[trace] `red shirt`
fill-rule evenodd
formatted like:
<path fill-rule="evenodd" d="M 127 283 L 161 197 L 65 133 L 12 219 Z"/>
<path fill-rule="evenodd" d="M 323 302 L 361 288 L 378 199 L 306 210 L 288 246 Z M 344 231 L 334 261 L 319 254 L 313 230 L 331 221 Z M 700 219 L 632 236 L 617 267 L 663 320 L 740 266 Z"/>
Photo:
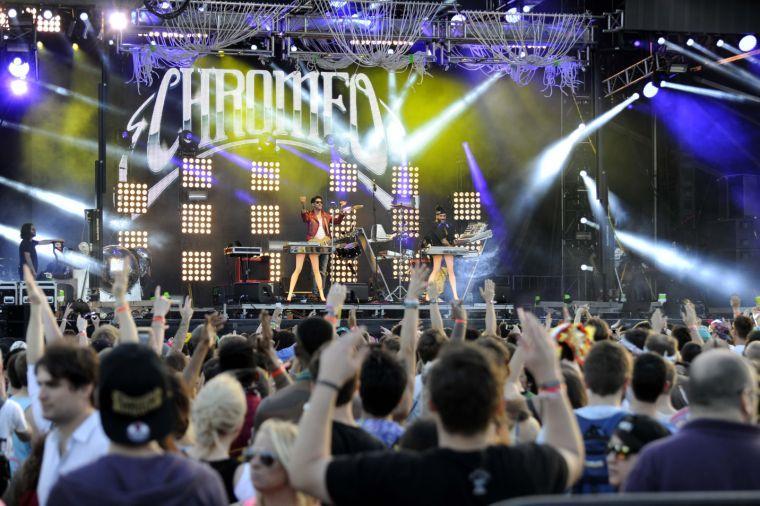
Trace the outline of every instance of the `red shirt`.
<path fill-rule="evenodd" d="M 307 233 L 306 240 L 309 241 L 315 237 L 319 227 L 319 222 L 317 218 L 317 211 L 308 211 L 304 209 L 301 212 L 301 218 L 307 225 Z M 333 223 L 337 225 L 341 223 L 345 215 L 343 213 L 339 213 L 334 219 L 331 214 L 324 211 L 321 211 L 322 224 L 326 237 L 331 237 L 330 224 Z"/>
<path fill-rule="evenodd" d="M 256 392 L 246 392 L 246 399 L 247 409 L 243 425 L 237 437 L 232 443 L 230 449 L 230 457 L 238 457 L 248 445 L 251 438 L 254 418 L 257 409 L 262 399 Z"/>

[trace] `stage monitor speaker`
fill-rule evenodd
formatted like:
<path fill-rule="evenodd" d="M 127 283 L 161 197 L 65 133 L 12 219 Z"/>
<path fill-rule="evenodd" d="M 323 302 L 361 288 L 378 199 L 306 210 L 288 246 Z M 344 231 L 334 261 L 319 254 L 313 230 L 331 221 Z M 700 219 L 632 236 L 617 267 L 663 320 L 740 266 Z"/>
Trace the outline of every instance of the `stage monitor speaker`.
<path fill-rule="evenodd" d="M 312 277 L 306 273 L 302 271 L 298 279 L 294 288 L 294 293 L 299 294 L 312 294 Z M 281 283 L 283 290 L 286 294 L 289 287 L 291 277 L 287 276 L 281 278 Z M 325 294 L 327 293 L 325 290 Z"/>
<path fill-rule="evenodd" d="M 354 303 L 364 303 L 369 301 L 369 285 L 366 283 L 345 283 L 347 291 L 347 301 Z"/>
<path fill-rule="evenodd" d="M 272 283 L 252 282 L 250 283 L 235 283 L 233 287 L 233 296 L 236 303 L 245 303 L 268 304 L 274 303 L 274 293 Z"/>
<path fill-rule="evenodd" d="M 19 291 L 18 282 L 0 282 L 0 304 L 13 305 L 20 303 L 19 298 Z"/>

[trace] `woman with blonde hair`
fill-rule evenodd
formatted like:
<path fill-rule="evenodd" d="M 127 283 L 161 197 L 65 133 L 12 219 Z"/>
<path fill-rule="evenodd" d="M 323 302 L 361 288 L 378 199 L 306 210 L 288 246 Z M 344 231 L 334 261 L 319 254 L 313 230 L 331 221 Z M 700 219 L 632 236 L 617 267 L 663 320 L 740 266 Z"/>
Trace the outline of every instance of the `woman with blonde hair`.
<path fill-rule="evenodd" d="M 249 497 L 251 498 L 240 503 L 245 506 L 315 506 L 319 503 L 315 499 L 292 488 L 288 474 L 293 447 L 298 431 L 297 426 L 290 422 L 274 419 L 269 419 L 264 422 L 257 432 L 253 444 L 245 453 L 252 460 L 238 469 L 236 483 L 237 497 Z M 255 492 L 256 497 L 251 497 Z"/>
<path fill-rule="evenodd" d="M 204 385 L 194 400 L 191 411 L 191 422 L 194 429 L 196 444 L 189 452 L 190 456 L 208 464 L 220 475 L 224 483 L 230 502 L 235 502 L 234 485 L 234 475 L 239 463 L 236 459 L 230 457 L 230 445 L 237 437 L 242 427 L 247 407 L 244 392 L 239 382 L 230 374 L 220 374 Z"/>

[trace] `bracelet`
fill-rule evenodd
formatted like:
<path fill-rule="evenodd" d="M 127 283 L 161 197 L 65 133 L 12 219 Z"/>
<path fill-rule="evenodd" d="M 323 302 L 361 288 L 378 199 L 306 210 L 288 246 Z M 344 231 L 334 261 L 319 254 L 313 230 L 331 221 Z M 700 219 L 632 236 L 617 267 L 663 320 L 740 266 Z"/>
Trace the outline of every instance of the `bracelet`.
<path fill-rule="evenodd" d="M 467 322 L 467 320 L 463 319 L 455 319 L 455 324 L 466 324 Z"/>
<path fill-rule="evenodd" d="M 337 322 L 337 318 L 335 315 L 331 314 L 328 313 L 328 314 L 324 316 L 324 319 L 332 323 L 336 323 Z"/>
<path fill-rule="evenodd" d="M 544 383 L 538 385 L 539 390 L 549 390 L 557 388 L 561 386 L 563 382 L 561 380 L 557 379 L 558 380 L 554 380 Z"/>
<path fill-rule="evenodd" d="M 116 308 L 115 312 L 117 313 L 121 313 L 126 312 L 129 310 L 129 306 L 127 305 L 123 305 Z"/>
<path fill-rule="evenodd" d="M 405 299 L 404 302 L 404 308 L 407 309 L 418 309 L 420 304 L 418 300 L 410 299 Z"/>
<path fill-rule="evenodd" d="M 550 387 L 540 387 L 539 389 L 539 393 L 556 394 L 561 392 L 562 390 L 562 384 L 560 384 Z"/>
<path fill-rule="evenodd" d="M 316 382 L 317 385 L 322 385 L 332 389 L 336 391 L 336 392 L 340 392 L 341 388 L 341 387 L 334 383 L 324 380 L 318 379 Z"/>
<path fill-rule="evenodd" d="M 165 322 L 166 320 L 164 316 L 154 316 L 152 319 L 152 321 L 156 322 L 157 321 Z"/>
<path fill-rule="evenodd" d="M 87 333 L 84 329 L 83 331 L 79 331 L 78 334 L 80 336 L 87 336 Z"/>
<path fill-rule="evenodd" d="M 275 378 L 285 373 L 285 369 L 283 365 L 281 364 L 278 368 L 273 371 L 272 370 L 271 377 L 274 378 Z"/>

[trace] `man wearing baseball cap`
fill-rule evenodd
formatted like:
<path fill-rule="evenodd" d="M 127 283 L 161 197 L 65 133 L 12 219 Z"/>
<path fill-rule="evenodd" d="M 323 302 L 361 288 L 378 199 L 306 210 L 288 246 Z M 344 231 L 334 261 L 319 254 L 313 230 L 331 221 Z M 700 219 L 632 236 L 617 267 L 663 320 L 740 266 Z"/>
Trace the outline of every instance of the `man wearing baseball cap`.
<path fill-rule="evenodd" d="M 225 489 L 218 475 L 206 466 L 174 454 L 164 453 L 158 443 L 170 434 L 173 427 L 174 411 L 168 373 L 156 353 L 144 345 L 130 343 L 117 346 L 101 362 L 98 398 L 103 429 L 110 441 L 109 453 L 92 463 L 61 477 L 51 491 L 49 503 L 57 505 L 125 505 L 129 504 L 196 505 L 227 504 Z"/>

